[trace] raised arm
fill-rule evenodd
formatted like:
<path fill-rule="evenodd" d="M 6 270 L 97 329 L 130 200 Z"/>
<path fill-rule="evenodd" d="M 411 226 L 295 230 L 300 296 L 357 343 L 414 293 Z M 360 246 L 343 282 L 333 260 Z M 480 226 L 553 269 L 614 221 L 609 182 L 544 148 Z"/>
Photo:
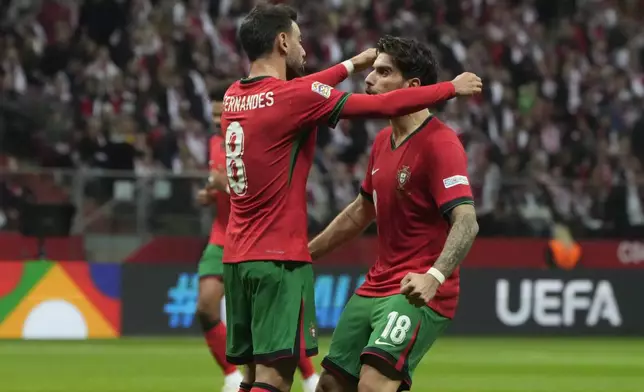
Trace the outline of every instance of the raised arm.
<path fill-rule="evenodd" d="M 350 75 L 355 72 L 360 72 L 365 70 L 372 66 L 377 56 L 377 51 L 373 47 L 359 54 L 348 60 L 319 72 L 308 75 L 301 78 L 306 81 L 316 81 L 331 86 L 335 86 L 345 80 Z"/>
<path fill-rule="evenodd" d="M 467 96 L 481 93 L 482 85 L 481 79 L 474 74 L 466 72 L 458 76 L 452 82 L 444 82 L 428 86 L 401 89 L 382 94 L 375 95 L 357 94 L 346 95 L 344 106 L 337 114 L 339 118 L 369 117 L 386 118 L 397 117 L 418 111 L 457 96 Z"/>
<path fill-rule="evenodd" d="M 316 81 L 299 78 L 294 79 L 285 86 L 283 94 L 283 99 L 291 103 L 289 117 L 299 125 L 295 129 L 306 129 L 312 125 L 316 125 L 324 121 L 332 128 L 336 126 L 340 118 L 364 117 L 381 118 L 389 118 L 412 113 L 459 95 L 472 95 L 480 92 L 482 87 L 481 79 L 471 73 L 465 73 L 460 75 L 452 81 L 433 85 L 414 88 L 406 88 L 379 95 L 351 94 L 337 90 L 326 84 Z"/>

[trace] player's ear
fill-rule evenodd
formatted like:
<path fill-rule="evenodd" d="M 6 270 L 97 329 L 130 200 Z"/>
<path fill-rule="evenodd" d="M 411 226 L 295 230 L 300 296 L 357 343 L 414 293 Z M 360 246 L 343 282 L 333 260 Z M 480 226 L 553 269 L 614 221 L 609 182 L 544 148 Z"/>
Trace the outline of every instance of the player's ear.
<path fill-rule="evenodd" d="M 411 78 L 413 79 L 409 79 L 407 82 L 408 87 L 419 87 L 421 86 L 421 82 L 419 78 Z"/>
<path fill-rule="evenodd" d="M 281 32 L 277 35 L 276 42 L 279 51 L 285 54 L 288 53 L 288 34 L 285 32 Z"/>

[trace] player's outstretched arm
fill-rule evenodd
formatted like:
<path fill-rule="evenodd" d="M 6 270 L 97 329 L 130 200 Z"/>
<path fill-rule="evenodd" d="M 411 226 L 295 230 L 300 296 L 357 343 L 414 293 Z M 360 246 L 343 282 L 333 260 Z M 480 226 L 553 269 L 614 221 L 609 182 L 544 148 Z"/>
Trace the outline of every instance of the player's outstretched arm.
<path fill-rule="evenodd" d="M 472 73 L 465 72 L 450 82 L 444 82 L 428 86 L 401 89 L 378 95 L 354 94 L 347 97 L 346 102 L 339 114 L 339 118 L 368 117 L 387 118 L 396 117 L 413 113 L 454 97 L 455 96 L 470 96 L 481 92 L 482 86 L 481 78 Z"/>
<path fill-rule="evenodd" d="M 377 56 L 377 50 L 374 48 L 370 48 L 348 60 L 324 70 L 301 78 L 310 82 L 316 81 L 331 86 L 335 86 L 345 80 L 350 75 L 355 72 L 361 72 L 372 66 Z"/>
<path fill-rule="evenodd" d="M 353 239 L 363 232 L 375 217 L 375 209 L 373 203 L 368 200 L 362 195 L 358 195 L 358 197 L 348 206 L 318 235 L 309 243 L 309 250 L 314 261 L 322 257 Z"/>

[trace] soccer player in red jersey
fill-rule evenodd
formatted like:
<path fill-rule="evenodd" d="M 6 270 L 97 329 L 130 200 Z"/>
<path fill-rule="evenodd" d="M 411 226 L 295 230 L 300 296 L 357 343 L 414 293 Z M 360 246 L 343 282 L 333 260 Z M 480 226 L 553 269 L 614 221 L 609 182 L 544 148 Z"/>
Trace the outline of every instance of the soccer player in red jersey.
<path fill-rule="evenodd" d="M 221 368 L 225 376 L 223 392 L 236 392 L 243 377 L 236 367 L 228 362 L 225 357 L 226 329 L 220 318 L 221 313 L 220 304 L 224 293 L 222 256 L 225 236 L 225 230 L 229 213 L 229 203 L 226 188 L 225 165 L 225 154 L 222 147 L 224 140 L 221 135 L 213 135 L 210 140 L 210 159 L 209 163 L 211 172 L 207 186 L 198 193 L 198 201 L 203 205 L 214 205 L 216 209 L 216 214 L 208 244 L 204 251 L 198 267 L 199 279 L 199 291 L 197 305 L 197 315 L 207 344 L 213 357 Z"/>
<path fill-rule="evenodd" d="M 414 112 L 457 95 L 470 95 L 481 91 L 481 80 L 475 75 L 466 72 L 450 82 L 376 95 L 341 93 L 318 79 L 319 75 L 291 78 L 302 73 L 305 55 L 295 12 L 287 6 L 262 4 L 254 8 L 241 23 L 239 34 L 240 41 L 251 63 L 249 76 L 233 84 L 225 94 L 221 125 L 225 133 L 226 163 L 231 201 L 231 208 L 223 258 L 228 333 L 226 354 L 229 363 L 249 365 L 240 389 L 255 392 L 290 391 L 298 358 L 317 355 L 317 339 L 315 319 L 314 279 L 308 245 L 305 185 L 313 159 L 316 126 L 324 122 L 334 127 L 340 118 L 363 117 L 394 117 Z M 346 62 L 321 73 L 325 78 L 335 74 L 345 78 L 356 68 Z"/>
<path fill-rule="evenodd" d="M 197 315 L 206 341 L 212 355 L 222 370 L 225 376 L 223 392 L 237 392 L 243 377 L 236 367 L 228 362 L 225 357 L 226 341 L 226 327 L 221 321 L 221 309 L 220 305 L 224 294 L 223 267 L 222 258 L 230 207 L 227 185 L 224 139 L 220 134 L 214 134 L 210 140 L 209 156 L 210 175 L 206 187 L 198 193 L 198 201 L 203 205 L 215 205 L 216 215 L 213 223 L 208 245 L 204 251 L 198 269 L 200 279 L 197 311 Z M 302 375 L 304 392 L 314 392 L 319 378 L 310 358 L 304 357 L 299 359 L 298 367 Z M 212 111 L 214 123 L 218 122 L 221 112 L 221 102 L 214 102 Z"/>
<path fill-rule="evenodd" d="M 323 361 L 324 370 L 317 388 L 318 392 L 370 391 L 391 392 L 410 389 L 414 370 L 435 340 L 445 329 L 454 315 L 459 295 L 459 265 L 472 245 L 478 229 L 467 172 L 467 157 L 456 133 L 437 118 L 426 108 L 411 114 L 392 118 L 389 126 L 378 133 L 373 145 L 366 175 L 359 196 L 309 245 L 313 259 L 318 258 L 356 237 L 375 219 L 378 227 L 378 255 L 363 284 L 349 300 L 334 332 L 329 354 Z M 367 93 L 384 94 L 391 91 L 413 91 L 437 81 L 437 67 L 430 49 L 416 41 L 388 36 L 378 42 L 379 54 L 374 64 L 374 70 L 366 77 Z"/>

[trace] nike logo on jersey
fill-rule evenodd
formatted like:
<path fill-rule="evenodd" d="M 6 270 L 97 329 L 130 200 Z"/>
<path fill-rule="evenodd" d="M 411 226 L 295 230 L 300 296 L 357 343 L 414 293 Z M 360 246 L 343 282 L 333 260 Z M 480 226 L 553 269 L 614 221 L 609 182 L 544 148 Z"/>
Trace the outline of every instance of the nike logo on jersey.
<path fill-rule="evenodd" d="M 373 175 L 380 170 L 378 169 L 380 168 L 376 169 L 375 169 L 371 171 L 372 176 Z"/>
<path fill-rule="evenodd" d="M 376 345 L 383 345 L 392 347 L 396 347 L 395 345 L 387 342 L 381 341 L 379 337 L 375 342 Z"/>

